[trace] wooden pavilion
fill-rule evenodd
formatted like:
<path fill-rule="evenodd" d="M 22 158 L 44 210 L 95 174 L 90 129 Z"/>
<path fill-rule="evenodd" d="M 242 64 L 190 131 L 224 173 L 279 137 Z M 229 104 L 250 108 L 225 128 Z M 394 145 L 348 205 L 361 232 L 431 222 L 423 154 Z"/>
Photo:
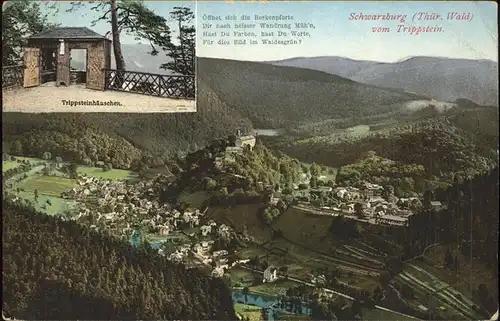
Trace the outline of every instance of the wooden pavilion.
<path fill-rule="evenodd" d="M 111 40 L 85 27 L 60 27 L 39 33 L 27 38 L 28 42 L 24 52 L 24 63 L 25 67 L 24 78 L 24 87 L 32 87 L 40 85 L 43 78 L 48 76 L 56 81 L 56 86 L 69 86 L 71 81 L 70 72 L 71 74 L 71 49 L 86 49 L 87 53 L 86 58 L 86 64 L 85 77 L 86 88 L 97 90 L 105 90 L 105 73 L 104 69 L 110 68 L 111 62 Z"/>

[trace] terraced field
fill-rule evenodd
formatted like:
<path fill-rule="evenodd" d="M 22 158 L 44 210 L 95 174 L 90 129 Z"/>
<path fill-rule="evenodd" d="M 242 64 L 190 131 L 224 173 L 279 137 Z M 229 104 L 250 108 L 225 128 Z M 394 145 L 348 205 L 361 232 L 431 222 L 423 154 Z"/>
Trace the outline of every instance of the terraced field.
<path fill-rule="evenodd" d="M 459 319 L 465 319 L 480 320 L 485 318 L 472 308 L 475 303 L 460 293 L 450 285 L 437 278 L 432 274 L 416 265 L 412 264 L 407 264 L 406 269 L 395 278 L 396 282 L 406 283 L 414 290 L 417 303 L 426 306 L 433 300 L 437 306 L 437 312 L 446 318 Z"/>
<path fill-rule="evenodd" d="M 256 213 L 260 206 L 249 204 L 236 206 L 228 209 L 216 208 L 209 209 L 208 215 L 220 223 L 230 224 L 241 232 L 244 228 L 257 244 L 253 256 L 258 256 L 275 266 L 287 266 L 289 275 L 301 279 L 309 279 L 311 271 L 315 271 L 319 268 L 338 268 L 343 276 L 340 281 L 351 286 L 372 291 L 378 284 L 378 277 L 385 267 L 384 261 L 386 254 L 361 241 L 343 241 L 336 238 L 328 231 L 332 218 L 309 214 L 299 210 L 289 209 L 273 222 L 272 228 L 262 223 Z M 283 237 L 273 237 L 273 229 L 282 231 Z"/>

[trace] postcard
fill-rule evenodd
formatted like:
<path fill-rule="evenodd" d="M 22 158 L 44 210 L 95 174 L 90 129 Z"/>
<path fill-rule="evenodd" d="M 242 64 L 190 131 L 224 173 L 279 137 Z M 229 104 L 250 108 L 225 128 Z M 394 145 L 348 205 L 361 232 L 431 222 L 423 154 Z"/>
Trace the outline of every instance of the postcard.
<path fill-rule="evenodd" d="M 10 320 L 369 320 L 498 320 L 499 138 L 497 6 L 494 2 L 314 1 L 200 1 L 193 3 L 106 0 L 84 3 L 52 2 L 54 9 L 41 2 L 15 1 L 4 10 L 4 58 L 3 82 L 4 110 L 2 121 L 3 146 L 2 181 L 3 318 Z M 58 9 L 62 17 L 52 21 L 39 13 Z M 92 27 L 85 16 L 95 13 L 104 20 Z M 79 101 L 120 102 L 120 106 L 83 103 Z M 64 29 L 36 30 L 58 22 Z M 64 33 L 81 35 L 77 42 L 63 37 Z M 56 41 L 41 46 L 53 31 Z M 24 48 L 15 44 L 26 37 Z"/>

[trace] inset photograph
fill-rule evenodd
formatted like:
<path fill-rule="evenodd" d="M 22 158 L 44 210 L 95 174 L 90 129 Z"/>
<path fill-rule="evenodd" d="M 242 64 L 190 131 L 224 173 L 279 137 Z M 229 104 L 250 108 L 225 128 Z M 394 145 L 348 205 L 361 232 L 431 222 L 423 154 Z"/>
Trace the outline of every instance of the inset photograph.
<path fill-rule="evenodd" d="M 27 24 L 18 13 L 23 4 L 9 1 L 3 4 L 2 25 L 3 36 L 2 65 L 2 103 L 4 112 L 26 112 L 31 113 L 54 112 L 95 112 L 160 113 L 196 112 L 195 89 L 195 18 L 194 1 L 178 2 L 131 2 L 109 1 L 96 3 L 90 2 L 49 2 L 39 6 L 40 15 L 34 18 L 38 22 L 29 24 L 28 32 L 19 27 Z"/>

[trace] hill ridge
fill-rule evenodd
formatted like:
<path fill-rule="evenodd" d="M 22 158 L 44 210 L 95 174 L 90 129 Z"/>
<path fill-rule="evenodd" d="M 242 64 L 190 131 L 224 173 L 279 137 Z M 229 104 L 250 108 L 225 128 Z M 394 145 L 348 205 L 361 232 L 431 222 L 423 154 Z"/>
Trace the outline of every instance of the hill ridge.
<path fill-rule="evenodd" d="M 413 92 L 440 100 L 447 101 L 454 101 L 460 98 L 465 98 L 481 105 L 487 105 L 498 106 L 498 62 L 488 59 L 451 58 L 428 56 L 416 56 L 395 62 L 376 62 L 368 60 L 356 60 L 335 56 L 322 56 L 320 57 L 298 58 L 266 62 L 271 65 L 290 66 L 321 71 L 341 76 L 361 83 Z"/>

